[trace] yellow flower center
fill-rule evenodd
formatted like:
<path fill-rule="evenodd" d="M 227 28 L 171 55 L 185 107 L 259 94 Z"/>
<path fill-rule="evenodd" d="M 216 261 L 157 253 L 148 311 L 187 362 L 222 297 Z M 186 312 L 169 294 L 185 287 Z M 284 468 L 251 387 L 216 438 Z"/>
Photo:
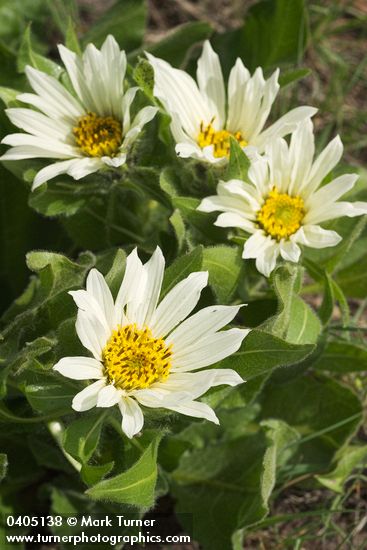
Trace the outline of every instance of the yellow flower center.
<path fill-rule="evenodd" d="M 171 358 L 172 354 L 171 347 L 166 345 L 165 341 L 161 338 L 154 338 L 149 328 L 138 329 L 134 323 L 123 327 L 119 326 L 113 332 L 102 353 L 105 374 L 110 383 L 114 383 L 117 388 L 127 390 L 142 389 L 150 387 L 155 382 L 164 380 L 168 377 L 171 366 Z"/>
<path fill-rule="evenodd" d="M 122 142 L 122 123 L 112 117 L 100 117 L 92 112 L 90 112 L 79 118 L 77 126 L 73 128 L 73 132 L 77 146 L 88 156 L 93 157 L 98 157 L 107 156 L 112 157 L 116 155 Z"/>
<path fill-rule="evenodd" d="M 197 140 L 200 147 L 203 148 L 207 146 L 213 145 L 213 153 L 215 157 L 229 157 L 230 151 L 230 137 L 234 137 L 242 148 L 248 144 L 243 138 L 241 132 L 232 133 L 226 130 L 215 131 L 212 125 L 213 120 L 208 126 L 204 127 L 203 121 L 200 125 L 200 132 Z"/>
<path fill-rule="evenodd" d="M 262 229 L 269 235 L 277 240 L 286 239 L 296 232 L 300 227 L 305 214 L 304 203 L 302 197 L 292 197 L 285 193 L 281 193 L 274 187 L 262 207 L 257 213 L 257 220 Z"/>

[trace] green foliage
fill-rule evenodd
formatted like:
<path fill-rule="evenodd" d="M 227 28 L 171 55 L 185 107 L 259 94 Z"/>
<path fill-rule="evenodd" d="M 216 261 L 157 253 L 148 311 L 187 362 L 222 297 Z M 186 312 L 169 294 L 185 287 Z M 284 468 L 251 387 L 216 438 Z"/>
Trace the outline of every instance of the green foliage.
<path fill-rule="evenodd" d="M 43 160 L 27 160 L 0 165 L 0 275 L 2 311 L 0 342 L 0 514 L 119 514 L 133 511 L 141 518 L 148 509 L 161 510 L 160 497 L 174 506 L 182 525 L 205 550 L 241 550 L 249 534 L 280 518 L 267 518 L 274 499 L 290 486 L 326 488 L 342 497 L 353 477 L 366 464 L 367 452 L 361 427 L 366 393 L 367 349 L 364 339 L 366 286 L 366 218 L 333 220 L 325 225 L 341 234 L 344 240 L 336 247 L 303 252 L 300 265 L 281 262 L 269 280 L 259 276 L 252 262 L 241 259 L 245 236 L 214 225 L 217 215 L 197 211 L 201 198 L 214 194 L 219 180 L 247 179 L 250 161 L 236 140 L 231 138 L 228 165 L 219 168 L 176 157 L 169 116 L 161 110 L 128 151 L 128 163 L 120 168 L 102 171 L 77 181 L 64 174 L 30 192 L 35 173 L 47 163 Z M 213 387 L 200 400 L 215 409 L 220 425 L 159 409 L 143 407 L 145 421 L 142 433 L 130 440 L 122 434 L 117 407 L 76 413 L 71 407 L 73 398 L 88 382 L 70 380 L 51 369 L 61 357 L 87 355 L 75 332 L 76 307 L 68 291 L 84 288 L 87 274 L 94 266 L 103 274 L 115 299 L 124 276 L 127 255 L 138 246 L 140 258 L 147 260 L 160 244 L 167 262 L 160 299 L 192 272 L 208 271 L 208 287 L 202 292 L 198 306 L 243 304 L 232 327 L 253 327 L 237 351 L 212 367 L 234 370 L 247 382 L 236 387 Z M 92 41 L 98 48 L 111 32 L 129 57 L 125 87 L 138 85 L 137 107 L 155 104 L 153 69 L 144 57 L 144 50 L 192 73 L 201 43 L 209 38 L 220 55 L 226 77 L 238 55 L 252 72 L 259 65 L 268 73 L 278 66 L 285 67 L 280 76 L 283 99 L 296 95 L 294 84 L 306 77 L 311 82 L 319 76 L 304 65 L 303 55 L 307 40 L 306 22 L 315 9 L 300 0 L 262 0 L 251 6 L 236 29 L 217 33 L 207 21 L 194 21 L 179 25 L 160 40 L 145 44 L 148 7 L 147 0 L 117 0 L 100 16 L 78 10 L 75 1 L 7 0 L 0 1 L 0 62 L 1 136 L 14 131 L 3 111 L 7 107 L 24 107 L 16 97 L 29 89 L 24 72 L 28 64 L 71 86 L 55 50 L 55 38 L 78 54 Z M 346 200 L 366 200 L 366 173 L 360 168 L 361 182 Z M 325 130 L 324 139 L 341 124 L 339 117 Z M 52 532 L 63 534 L 77 531 L 53 528 Z"/>
<path fill-rule="evenodd" d="M 145 0 L 117 0 L 112 6 L 99 20 L 83 37 L 83 45 L 92 42 L 98 47 L 102 44 L 108 34 L 112 34 L 116 39 L 122 49 L 131 50 L 138 47 L 141 43 L 144 33 L 146 18 L 146 4 Z"/>
<path fill-rule="evenodd" d="M 303 0 L 294 0 L 290 2 L 286 0 L 279 0 L 275 3 L 271 0 L 262 0 L 250 8 L 246 15 L 243 26 L 237 30 L 218 36 L 215 42 L 226 60 L 226 66 L 230 67 L 238 56 L 244 59 L 248 68 L 253 71 L 259 66 L 266 68 L 273 68 L 281 63 L 299 61 L 302 55 L 306 40 L 306 14 Z"/>
<path fill-rule="evenodd" d="M 63 440 L 63 449 L 81 463 L 86 463 L 91 457 L 97 447 L 105 414 L 98 413 L 84 416 L 70 424 L 69 425 L 64 433 Z"/>
<path fill-rule="evenodd" d="M 150 507 L 154 501 L 154 491 L 157 479 L 157 455 L 158 447 L 162 434 L 157 434 L 142 453 L 138 461 L 128 470 L 116 476 L 100 482 L 86 492 L 93 499 L 99 500 L 101 499 L 119 503 L 123 503 L 143 507 Z"/>

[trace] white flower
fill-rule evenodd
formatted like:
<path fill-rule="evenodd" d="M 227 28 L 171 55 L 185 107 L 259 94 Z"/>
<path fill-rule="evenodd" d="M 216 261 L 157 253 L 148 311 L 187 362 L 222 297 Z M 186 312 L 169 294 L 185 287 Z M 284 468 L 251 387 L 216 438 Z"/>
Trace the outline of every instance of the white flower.
<path fill-rule="evenodd" d="M 104 167 L 118 167 L 125 163 L 128 147 L 134 141 L 144 125 L 155 116 L 157 108 L 149 106 L 141 109 L 131 122 L 130 108 L 138 88 L 124 89 L 124 78 L 126 70 L 126 56 L 112 36 L 108 36 L 100 51 L 92 44 L 88 45 L 82 58 L 60 44 L 59 51 L 74 90 L 73 94 L 60 82 L 53 77 L 31 67 L 26 66 L 26 72 L 29 82 L 35 93 L 22 93 L 16 99 L 35 108 L 11 108 L 6 111 L 12 123 L 27 132 L 12 134 L 5 137 L 2 142 L 13 147 L 1 157 L 1 160 L 15 160 L 35 158 L 61 159 L 39 171 L 33 182 L 33 189 L 55 176 L 66 173 L 75 179 L 79 179 Z"/>
<path fill-rule="evenodd" d="M 60 360 L 53 368 L 68 378 L 80 380 L 96 379 L 75 396 L 72 406 L 76 411 L 83 411 L 95 407 L 109 407 L 118 404 L 122 415 L 122 429 L 129 438 L 139 432 L 143 425 L 143 414 L 139 404 L 148 407 L 163 407 L 186 415 L 205 419 L 218 423 L 215 413 L 207 404 L 195 401 L 211 387 L 223 384 L 234 386 L 243 382 L 242 378 L 232 369 L 212 369 L 196 371 L 223 359 L 237 350 L 249 330 L 236 328 L 217 332 L 234 318 L 241 306 L 217 306 L 207 307 L 187 318 L 198 302 L 202 290 L 207 284 L 208 272 L 194 272 L 171 289 L 158 305 L 165 263 L 161 250 L 157 248 L 149 261 L 143 266 L 135 250 L 128 256 L 124 277 L 115 302 L 103 276 L 94 268 L 87 277 L 86 290 L 70 291 L 79 309 L 76 324 L 76 330 L 82 344 L 92 353 L 93 357 L 67 357 Z"/>
<path fill-rule="evenodd" d="M 239 57 L 230 73 L 227 94 L 225 88 L 219 57 L 213 50 L 210 43 L 206 41 L 197 67 L 197 82 L 186 72 L 173 68 L 166 62 L 148 53 L 146 55 L 154 70 L 154 94 L 161 102 L 171 117 L 171 130 L 176 143 L 176 153 L 182 157 L 190 157 L 211 163 L 224 164 L 228 160 L 230 145 L 230 136 L 234 136 L 249 155 L 256 149 L 262 151 L 266 143 L 289 133 L 295 129 L 297 123 L 315 114 L 316 109 L 304 106 L 293 109 L 264 131 L 264 127 L 279 89 L 278 78 L 279 70 L 275 71 L 269 79 L 265 81 L 261 67 L 257 68 L 252 77 Z"/>
<path fill-rule="evenodd" d="M 345 174 L 322 186 L 323 180 L 339 161 L 342 155 L 343 147 L 339 137 L 334 138 L 314 161 L 314 137 L 311 120 L 301 123 L 292 135 L 290 145 L 283 139 L 279 138 L 266 148 L 265 155 L 252 162 L 248 174 L 248 181 L 234 180 L 219 183 L 217 189 L 218 194 L 204 199 L 198 207 L 202 212 L 222 211 L 215 223 L 218 226 L 239 228 L 253 235 L 246 241 L 243 252 L 243 258 L 255 258 L 258 271 L 268 276 L 274 268 L 279 254 L 285 261 L 298 262 L 301 252 L 299 245 L 305 245 L 312 248 L 323 248 L 337 245 L 341 239 L 340 235 L 334 231 L 324 229 L 318 224 L 342 216 L 354 217 L 367 213 L 367 202 L 341 202 L 337 200 L 352 188 L 358 176 L 354 174 Z"/>

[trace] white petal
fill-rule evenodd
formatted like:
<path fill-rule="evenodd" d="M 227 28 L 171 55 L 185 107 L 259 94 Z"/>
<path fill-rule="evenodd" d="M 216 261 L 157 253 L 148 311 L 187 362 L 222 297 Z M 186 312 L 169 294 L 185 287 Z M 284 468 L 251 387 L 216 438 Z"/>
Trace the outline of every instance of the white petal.
<path fill-rule="evenodd" d="M 151 55 L 152 54 L 146 53 L 148 59 L 154 70 L 154 95 L 161 101 L 168 113 L 174 113 L 179 117 L 182 127 L 189 136 L 196 140 L 200 129 L 200 123 L 209 124 L 213 115 L 206 103 L 205 99 L 200 92 L 195 82 L 192 77 L 183 71 L 173 68 L 166 62 Z"/>
<path fill-rule="evenodd" d="M 89 350 L 99 362 L 102 358 L 102 351 L 109 337 L 105 328 L 96 318 L 90 318 L 86 312 L 79 310 L 78 312 L 76 324 L 76 331 L 79 338 L 84 347 Z"/>
<path fill-rule="evenodd" d="M 242 59 L 238 58 L 230 73 L 228 84 L 228 117 L 227 126 L 231 131 L 235 131 L 243 127 L 243 125 L 246 121 L 242 114 L 242 109 L 244 109 L 244 103 L 246 95 L 246 87 L 250 78 L 250 74 L 247 68 L 243 64 Z"/>
<path fill-rule="evenodd" d="M 141 287 L 144 287 L 145 283 L 143 277 L 145 274 L 142 263 L 139 258 L 136 247 L 129 255 L 126 260 L 126 266 L 124 276 L 115 302 L 115 306 L 117 322 L 121 324 L 124 315 L 123 311 L 127 303 L 131 303 L 136 301 L 140 303 L 141 301 Z"/>
<path fill-rule="evenodd" d="M 262 231 L 256 231 L 245 243 L 242 257 L 245 259 L 249 259 L 256 258 L 263 249 L 268 246 L 269 239 L 266 237 Z"/>
<path fill-rule="evenodd" d="M 199 300 L 202 289 L 207 285 L 208 279 L 208 272 L 194 272 L 174 286 L 163 299 L 155 311 L 150 322 L 150 326 L 156 336 L 162 337 L 169 333 L 175 326 L 187 317 L 194 308 Z"/>
<path fill-rule="evenodd" d="M 151 318 L 156 308 L 160 293 L 163 279 L 165 264 L 165 260 L 161 250 L 158 246 L 149 261 L 144 265 L 143 270 L 144 272 L 143 279 L 145 283 L 141 291 L 141 300 L 140 307 L 136 309 L 134 315 L 131 314 L 131 310 L 128 304 L 127 314 L 130 321 L 136 322 L 139 327 L 149 326 Z"/>
<path fill-rule="evenodd" d="M 249 178 L 254 184 L 259 192 L 262 196 L 266 195 L 269 188 L 269 166 L 265 158 L 260 157 L 255 161 L 251 163 L 248 173 Z"/>
<path fill-rule="evenodd" d="M 301 252 L 300 248 L 298 247 L 296 243 L 291 240 L 286 240 L 288 241 L 281 241 L 279 250 L 281 255 L 284 260 L 293 262 L 297 263 L 299 260 Z"/>
<path fill-rule="evenodd" d="M 154 384 L 154 391 L 157 391 L 157 389 L 166 390 L 168 395 L 171 393 L 171 399 L 177 399 L 176 403 L 171 403 L 170 405 L 176 405 L 180 396 L 186 395 L 186 401 L 195 399 L 206 393 L 212 387 L 223 385 L 235 386 L 244 382 L 240 375 L 235 371 L 231 369 L 208 369 L 196 373 L 190 372 L 173 372 L 166 381 Z M 165 407 L 169 406 L 166 400 Z M 184 400 L 182 403 L 185 404 Z"/>
<path fill-rule="evenodd" d="M 165 384 L 163 383 L 158 387 L 156 383 L 149 388 L 142 390 L 136 390 L 130 393 L 143 405 L 152 408 L 166 408 L 170 406 L 174 406 L 182 402 L 188 401 L 190 398 L 190 394 L 186 391 L 177 391 L 173 392 L 165 388 Z"/>
<path fill-rule="evenodd" d="M 203 50 L 201 56 L 198 61 L 197 78 L 199 88 L 203 96 L 205 97 L 211 111 L 215 114 L 218 119 L 219 124 L 224 125 L 225 121 L 225 95 L 224 80 L 218 55 L 213 50 L 208 40 L 204 44 Z"/>
<path fill-rule="evenodd" d="M 243 340 L 250 331 L 247 329 L 241 329 L 236 328 L 228 330 L 214 333 L 210 332 L 192 343 L 187 345 L 187 347 L 182 347 L 179 342 L 177 353 L 175 345 L 173 349 L 172 366 L 172 372 L 186 372 L 206 367 L 219 361 L 232 354 L 238 350 Z"/>
<path fill-rule="evenodd" d="M 357 201 L 352 203 L 348 202 L 340 201 L 332 204 L 328 203 L 315 207 L 307 213 L 304 219 L 304 223 L 313 225 L 316 224 L 343 216 L 352 217 L 363 215 L 367 213 L 367 203 Z"/>
<path fill-rule="evenodd" d="M 251 128 L 247 129 L 249 141 L 254 140 L 261 132 L 268 118 L 274 101 L 279 91 L 280 86 L 278 82 L 279 74 L 279 69 L 277 69 L 263 85 L 261 94 L 262 98 L 261 104 L 256 112 L 254 112 L 254 116 Z M 243 134 L 246 138 L 246 128 L 243 126 Z"/>
<path fill-rule="evenodd" d="M 100 362 L 92 358 L 80 356 L 82 357 L 66 357 L 61 359 L 54 365 L 53 370 L 55 370 L 64 376 L 71 379 L 78 380 L 99 379 L 103 378 L 103 370 Z"/>
<path fill-rule="evenodd" d="M 316 225 L 306 225 L 301 227 L 294 236 L 294 238 L 298 243 L 314 248 L 321 248 L 333 246 L 337 245 L 342 239 L 340 235 L 334 231 L 330 230 L 326 230 Z"/>
<path fill-rule="evenodd" d="M 96 111 L 96 107 L 93 100 L 92 90 L 90 90 L 86 84 L 83 72 L 83 64 L 82 60 L 78 55 L 67 48 L 63 45 L 58 45 L 59 54 L 64 64 L 74 89 L 88 111 Z"/>
<path fill-rule="evenodd" d="M 99 305 L 110 329 L 114 329 L 116 324 L 114 304 L 113 298 L 110 290 L 102 274 L 96 269 L 92 269 L 89 273 L 86 282 L 86 289 L 89 294 L 94 297 L 94 298 Z"/>
<path fill-rule="evenodd" d="M 97 401 L 96 406 L 106 408 L 111 407 L 117 404 L 121 399 L 121 393 L 114 385 L 110 384 L 102 388 L 99 392 Z"/>
<path fill-rule="evenodd" d="M 158 108 L 151 106 L 146 106 L 138 112 L 133 121 L 131 127 L 129 131 L 133 130 L 137 130 L 140 132 L 143 127 L 149 122 L 153 119 L 158 111 Z M 125 138 L 128 138 L 129 134 L 128 132 Z"/>
<path fill-rule="evenodd" d="M 249 207 L 243 198 L 236 196 L 223 195 L 219 196 L 215 195 L 204 198 L 200 204 L 197 209 L 202 212 L 209 212 L 218 211 L 231 212 L 239 215 L 240 216 L 245 213 L 249 211 Z"/>
<path fill-rule="evenodd" d="M 204 308 L 181 323 L 169 336 L 166 342 L 174 344 L 174 354 L 187 350 L 187 347 L 193 345 L 204 336 L 213 333 L 227 325 L 236 315 L 242 306 L 219 306 L 211 306 Z"/>
<path fill-rule="evenodd" d="M 213 409 L 207 405 L 207 404 L 195 401 L 191 401 L 177 406 L 166 407 L 175 412 L 186 415 L 192 417 L 200 418 L 205 419 L 219 425 L 219 421 Z"/>
<path fill-rule="evenodd" d="M 315 108 L 306 106 L 301 106 L 290 111 L 283 116 L 265 130 L 258 135 L 251 144 L 257 147 L 260 152 L 264 150 L 265 146 L 273 140 L 286 135 L 295 130 L 298 124 L 308 118 L 312 117 L 317 111 Z"/>
<path fill-rule="evenodd" d="M 14 125 L 33 135 L 43 138 L 48 135 L 51 139 L 65 141 L 69 138 L 71 131 L 70 125 L 59 120 L 55 120 L 31 109 L 23 108 L 11 108 L 5 110 L 6 114 Z"/>
<path fill-rule="evenodd" d="M 197 160 L 204 160 L 204 155 L 202 150 L 197 144 L 193 142 L 187 143 L 182 142 L 176 144 L 175 149 L 177 155 L 183 158 L 187 158 L 191 157 Z"/>
<path fill-rule="evenodd" d="M 131 126 L 130 108 L 134 99 L 139 88 L 137 87 L 130 87 L 126 92 L 123 97 L 122 103 L 123 119 L 123 135 L 126 135 Z"/>
<path fill-rule="evenodd" d="M 33 147 L 34 149 L 38 149 L 38 156 L 46 158 L 54 157 L 55 158 L 67 158 L 80 156 L 80 152 L 76 147 L 63 142 L 45 137 L 40 137 L 24 133 L 8 134 L 2 141 L 2 143 L 16 147 Z"/>
<path fill-rule="evenodd" d="M 327 203 L 333 203 L 346 193 L 351 189 L 352 189 L 355 183 L 359 176 L 355 174 L 345 174 L 333 180 L 329 183 L 323 186 L 310 196 L 307 204 L 310 209 L 324 205 Z"/>
<path fill-rule="evenodd" d="M 288 192 L 291 196 L 300 194 L 300 193 L 304 186 L 307 187 L 307 183 L 309 178 L 315 149 L 314 142 L 313 126 L 311 120 L 307 119 L 298 125 L 297 129 L 293 132 L 289 149 L 289 160 L 291 168 L 291 180 L 288 188 Z"/>
<path fill-rule="evenodd" d="M 275 186 L 280 193 L 287 193 L 290 186 L 292 166 L 288 144 L 284 138 L 278 138 L 268 143 L 265 149 L 265 155 L 268 159 L 269 173 L 269 179 L 265 182 L 265 186 L 263 188 L 263 192 L 264 196 L 270 191 L 269 187 Z"/>
<path fill-rule="evenodd" d="M 137 402 L 133 399 L 128 397 L 123 397 L 119 403 L 119 407 L 122 415 L 122 429 L 128 438 L 132 438 L 136 433 L 140 432 L 142 428 L 144 423 L 144 419 L 143 414 Z"/>
<path fill-rule="evenodd" d="M 279 254 L 279 245 L 273 241 L 269 246 L 265 248 L 261 255 L 256 258 L 256 269 L 266 277 L 268 277 L 274 269 L 276 265 L 276 261 Z"/>
<path fill-rule="evenodd" d="M 308 184 L 307 185 L 304 190 L 304 196 L 307 197 L 317 189 L 323 180 L 338 163 L 341 158 L 343 151 L 343 146 L 340 137 L 336 136 L 326 147 L 317 158 L 312 167 Z"/>
<path fill-rule="evenodd" d="M 35 158 L 67 158 L 71 155 L 64 153 L 62 154 L 60 150 L 58 154 L 51 150 L 42 148 L 38 146 L 32 145 L 25 145 L 23 146 L 15 146 L 8 150 L 5 154 L 0 157 L 0 160 L 21 160 Z"/>
<path fill-rule="evenodd" d="M 99 380 L 89 385 L 76 395 L 75 396 L 72 403 L 72 408 L 77 411 L 85 411 L 90 409 L 96 406 L 99 392 L 105 385 L 105 380 Z"/>
<path fill-rule="evenodd" d="M 40 71 L 29 66 L 27 66 L 25 71 L 28 79 L 33 89 L 42 99 L 44 103 L 48 103 L 56 111 L 67 120 L 78 118 L 84 114 L 84 111 L 79 102 L 54 78 Z"/>
<path fill-rule="evenodd" d="M 95 296 L 85 290 L 79 290 L 77 291 L 69 291 L 69 293 L 72 297 L 78 308 L 87 314 L 89 319 L 93 320 L 94 322 L 103 326 L 107 338 L 110 331 L 110 327 L 105 315 L 104 306 L 103 302 L 99 302 Z"/>
<path fill-rule="evenodd" d="M 172 373 L 164 382 L 155 383 L 151 388 L 155 390 L 159 388 L 163 389 L 173 394 L 173 399 L 175 395 L 186 394 L 186 401 L 195 399 L 206 393 L 212 387 L 220 385 L 229 385 L 234 386 L 244 382 L 242 378 L 232 369 L 211 369 L 195 373 L 189 372 L 178 372 Z M 170 404 L 175 405 L 179 402 L 173 402 Z"/>
<path fill-rule="evenodd" d="M 92 158 L 86 157 L 88 158 L 84 158 L 78 159 L 78 161 L 70 165 L 67 171 L 68 174 L 75 179 L 78 180 L 88 175 L 97 171 L 103 167 L 103 163 L 101 159 L 96 157 Z"/>
<path fill-rule="evenodd" d="M 242 378 L 237 372 L 232 369 L 210 369 L 215 372 L 215 377 L 212 383 L 212 386 L 226 385 L 235 386 L 241 384 L 245 382 Z"/>
<path fill-rule="evenodd" d="M 71 166 L 79 161 L 78 159 L 65 160 L 67 161 L 56 162 L 52 164 L 47 166 L 39 171 L 36 175 L 33 182 L 32 189 L 33 190 L 37 188 L 45 182 L 50 180 L 62 174 L 66 174 Z"/>
<path fill-rule="evenodd" d="M 120 152 L 114 157 L 107 157 L 105 156 L 101 157 L 102 162 L 108 167 L 117 168 L 121 166 L 126 162 L 127 158 L 127 154 L 125 153 Z"/>
<path fill-rule="evenodd" d="M 254 228 L 254 224 L 243 216 L 240 216 L 239 214 L 228 212 L 230 213 L 223 213 L 219 215 L 214 224 L 219 227 L 235 227 L 240 228 L 248 232 L 253 232 Z"/>

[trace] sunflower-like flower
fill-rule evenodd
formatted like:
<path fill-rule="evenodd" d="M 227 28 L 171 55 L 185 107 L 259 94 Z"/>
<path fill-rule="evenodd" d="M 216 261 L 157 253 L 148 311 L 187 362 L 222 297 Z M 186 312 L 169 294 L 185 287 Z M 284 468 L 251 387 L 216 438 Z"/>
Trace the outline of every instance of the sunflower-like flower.
<path fill-rule="evenodd" d="M 235 317 L 241 306 L 217 306 L 207 307 L 188 317 L 197 304 L 202 290 L 207 284 L 208 272 L 194 272 L 173 287 L 159 303 L 165 262 L 159 246 L 148 262 L 143 265 L 135 250 L 128 256 L 123 280 L 115 301 L 102 275 L 95 268 L 88 274 L 86 290 L 70 291 L 79 309 L 76 324 L 76 331 L 84 347 L 90 351 L 93 357 L 64 357 L 54 366 L 55 370 L 67 377 L 78 380 L 97 380 L 75 395 L 72 406 L 76 411 L 85 411 L 95 406 L 104 407 L 119 406 L 122 416 L 122 429 L 129 438 L 141 430 L 144 420 L 140 405 L 155 408 L 165 408 L 186 415 L 205 419 L 218 423 L 215 413 L 207 404 L 195 400 L 211 387 L 224 384 L 234 386 L 244 381 L 233 369 L 215 369 L 199 370 L 223 359 L 236 351 L 249 330 L 236 328 L 219 331 Z"/>
<path fill-rule="evenodd" d="M 124 90 L 124 80 L 126 69 L 126 56 L 112 36 L 108 36 L 99 51 L 92 43 L 88 45 L 83 55 L 79 56 L 62 45 L 59 46 L 59 52 L 72 85 L 71 91 L 62 83 L 55 78 L 29 66 L 26 67 L 26 74 L 30 84 L 35 93 L 21 93 L 16 99 L 34 108 L 11 108 L 6 111 L 12 123 L 26 132 L 7 135 L 1 143 L 13 146 L 1 158 L 1 160 L 15 160 L 36 158 L 59 159 L 38 172 L 33 183 L 33 189 L 55 176 L 66 173 L 76 180 L 106 167 L 118 167 L 125 163 L 128 149 L 146 123 L 154 117 L 157 109 L 151 106 L 143 107 L 131 121 L 130 108 L 138 88 L 134 87 Z"/>
<path fill-rule="evenodd" d="M 268 277 L 275 266 L 279 255 L 285 260 L 298 263 L 301 253 L 300 244 L 313 248 L 321 248 L 335 246 L 341 241 L 340 235 L 335 231 L 322 228 L 319 224 L 343 216 L 352 217 L 367 214 L 367 202 L 346 202 L 337 200 L 353 187 L 358 176 L 354 174 L 347 174 L 340 176 L 326 184 L 322 185 L 323 180 L 338 163 L 342 155 L 343 147 L 339 137 L 334 138 L 314 161 L 314 138 L 312 124 L 310 120 L 300 124 L 291 137 L 290 145 L 283 139 L 278 139 L 266 147 L 265 155 L 253 161 L 248 172 L 248 181 L 234 180 L 218 183 L 217 195 L 205 198 L 197 208 L 202 212 L 222 211 L 215 223 L 217 226 L 238 228 L 252 235 L 244 244 L 243 258 L 255 258 L 258 271 Z"/>
<path fill-rule="evenodd" d="M 163 60 L 146 53 L 148 59 L 154 70 L 154 94 L 161 102 L 171 118 L 171 130 L 176 143 L 176 153 L 183 158 L 191 157 L 199 160 L 221 165 L 227 162 L 230 149 L 230 137 L 234 137 L 242 147 L 250 154 L 254 147 L 261 152 L 264 148 L 265 144 L 294 130 L 298 122 L 314 115 L 317 110 L 311 107 L 303 106 L 293 109 L 265 130 L 264 128 L 279 89 L 278 79 L 279 70 L 275 71 L 269 79 L 265 81 L 261 67 L 257 68 L 252 77 L 239 57 L 230 73 L 227 94 L 218 55 L 214 52 L 209 42 L 206 41 L 197 67 L 197 82 L 185 71 L 174 68 Z"/>

